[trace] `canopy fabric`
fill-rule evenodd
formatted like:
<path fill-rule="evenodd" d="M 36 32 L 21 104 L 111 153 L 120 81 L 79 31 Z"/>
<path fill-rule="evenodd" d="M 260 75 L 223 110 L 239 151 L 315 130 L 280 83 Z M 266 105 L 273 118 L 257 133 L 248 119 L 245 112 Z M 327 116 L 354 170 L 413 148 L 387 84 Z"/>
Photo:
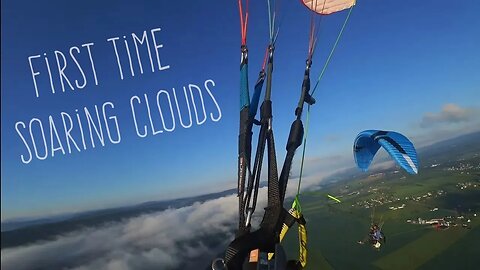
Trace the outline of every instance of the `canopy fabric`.
<path fill-rule="evenodd" d="M 357 0 L 301 0 L 301 1 L 306 7 L 315 12 L 319 14 L 326 15 L 347 9 L 355 5 L 356 1 Z"/>

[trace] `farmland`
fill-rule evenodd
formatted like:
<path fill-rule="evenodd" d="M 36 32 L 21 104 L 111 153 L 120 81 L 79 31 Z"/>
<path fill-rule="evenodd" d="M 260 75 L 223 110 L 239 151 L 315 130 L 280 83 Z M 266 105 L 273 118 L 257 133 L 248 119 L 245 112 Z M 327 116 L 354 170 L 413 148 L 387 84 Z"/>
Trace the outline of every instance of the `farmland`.
<path fill-rule="evenodd" d="M 480 238 L 480 157 L 476 154 L 440 164 L 436 163 L 425 164 L 418 175 L 409 175 L 397 168 L 379 172 L 361 174 L 348 181 L 330 184 L 317 191 L 307 192 L 301 195 L 302 209 L 307 221 L 309 255 L 307 269 L 475 269 L 480 263 L 478 244 Z M 368 232 L 371 222 L 382 224 L 387 241 L 378 251 L 367 244 L 361 245 L 356 242 L 364 239 Z M 297 254 L 296 234 L 290 233 L 286 241 L 287 253 Z M 327 198 L 326 194 L 331 194 L 340 199 L 342 203 L 337 203 Z M 442 221 L 443 227 L 438 227 L 437 219 Z"/>

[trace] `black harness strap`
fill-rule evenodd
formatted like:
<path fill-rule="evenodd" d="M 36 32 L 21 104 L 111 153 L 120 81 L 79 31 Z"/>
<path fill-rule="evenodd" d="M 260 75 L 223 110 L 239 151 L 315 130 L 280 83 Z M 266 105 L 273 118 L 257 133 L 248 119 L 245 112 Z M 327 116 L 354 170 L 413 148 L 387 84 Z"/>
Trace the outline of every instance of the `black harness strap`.
<path fill-rule="evenodd" d="M 311 105 L 315 104 L 315 99 L 309 94 L 310 88 L 310 68 L 312 63 L 310 59 L 307 58 L 306 65 L 300 98 L 296 109 L 295 110 L 296 120 L 292 123 L 286 147 L 287 152 L 283 166 L 280 176 L 280 194 L 281 202 L 283 203 L 285 197 L 286 189 L 291 168 L 296 149 L 301 145 L 304 133 L 304 129 L 303 124 L 301 118 L 303 110 L 304 103 Z"/>
<path fill-rule="evenodd" d="M 249 107 L 247 103 L 242 109 L 241 107 L 240 116 L 239 136 L 238 155 L 238 183 L 237 192 L 239 199 L 239 228 L 238 233 L 244 233 L 247 229 L 245 223 L 245 216 L 244 212 L 245 204 L 244 200 L 243 200 L 245 192 L 245 181 L 250 164 L 250 156 L 249 145 L 251 145 L 251 130 L 249 131 L 248 129 L 250 125 L 249 122 Z M 247 69 L 248 61 L 248 50 L 246 45 L 241 45 L 241 53 L 242 57 L 241 59 L 240 70 Z M 248 87 L 248 75 L 240 79 Z M 248 94 L 248 88 L 246 93 Z M 248 99 L 248 95 L 245 97 Z M 241 96 L 243 94 L 241 91 Z"/>
<path fill-rule="evenodd" d="M 267 84 L 265 98 L 260 108 L 261 114 L 261 126 L 252 177 L 254 177 L 255 185 L 255 189 L 258 190 L 263 157 L 265 150 L 265 146 L 267 146 L 268 158 L 268 197 L 267 206 L 259 229 L 253 232 L 245 231 L 238 234 L 236 238 L 232 241 L 227 249 L 225 256 L 225 263 L 228 269 L 240 269 L 244 260 L 250 251 L 257 248 L 264 252 L 274 252 L 275 248 L 275 244 L 279 243 L 279 234 L 281 230 L 284 218 L 285 212 L 282 205 L 280 194 L 274 138 L 272 126 L 272 103 L 270 99 L 271 91 L 271 80 L 273 69 L 273 53 L 274 49 L 272 45 L 269 46 L 269 60 L 267 68 Z M 256 204 L 256 192 L 253 199 Z M 242 205 L 244 205 L 242 197 Z"/>

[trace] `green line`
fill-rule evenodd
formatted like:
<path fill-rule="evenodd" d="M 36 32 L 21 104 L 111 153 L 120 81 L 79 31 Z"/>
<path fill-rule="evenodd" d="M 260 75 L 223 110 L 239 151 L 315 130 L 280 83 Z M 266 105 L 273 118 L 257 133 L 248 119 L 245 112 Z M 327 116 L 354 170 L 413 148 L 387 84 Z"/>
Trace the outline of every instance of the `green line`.
<path fill-rule="evenodd" d="M 319 76 L 313 90 L 311 96 L 312 94 L 312 97 L 315 92 L 319 83 L 323 76 L 334 52 L 340 39 L 347 24 L 352 11 L 354 6 L 352 6 L 349 10 L 349 11 L 342 27 L 331 50 L 329 55 Z"/>
<path fill-rule="evenodd" d="M 319 83 L 322 78 L 334 52 L 340 39 L 347 24 L 354 6 L 352 6 L 349 10 L 349 11 L 340 31 L 332 48 L 328 57 L 318 78 L 311 95 L 313 97 Z M 309 129 L 310 109 L 310 105 L 309 103 L 307 109 L 306 124 L 305 135 L 304 135 L 302 155 L 300 172 L 298 185 L 297 190 L 297 196 L 298 196 L 300 192 L 300 188 L 303 172 L 304 163 L 306 148 L 307 138 Z"/>

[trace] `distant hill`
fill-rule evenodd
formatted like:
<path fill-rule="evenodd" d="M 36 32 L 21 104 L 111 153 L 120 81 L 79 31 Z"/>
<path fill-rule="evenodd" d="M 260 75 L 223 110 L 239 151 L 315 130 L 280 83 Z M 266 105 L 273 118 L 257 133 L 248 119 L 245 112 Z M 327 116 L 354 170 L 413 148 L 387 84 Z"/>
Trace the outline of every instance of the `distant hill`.
<path fill-rule="evenodd" d="M 467 134 L 446 140 L 418 149 L 418 154 L 421 162 L 427 164 L 434 163 L 438 163 L 450 161 L 454 158 L 455 159 L 460 159 L 471 155 L 480 153 L 480 132 L 476 132 Z"/>

